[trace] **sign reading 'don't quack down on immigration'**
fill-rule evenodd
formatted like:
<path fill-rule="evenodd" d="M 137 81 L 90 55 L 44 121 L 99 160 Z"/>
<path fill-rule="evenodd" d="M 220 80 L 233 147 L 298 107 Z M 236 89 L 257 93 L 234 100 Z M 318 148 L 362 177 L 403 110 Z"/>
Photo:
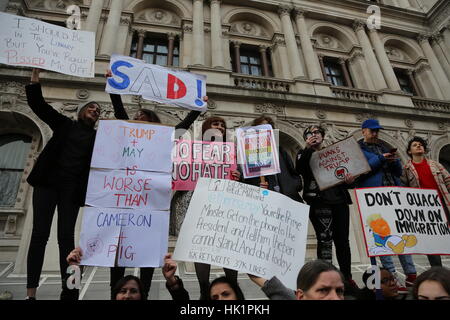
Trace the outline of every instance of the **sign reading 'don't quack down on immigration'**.
<path fill-rule="evenodd" d="M 356 177 L 362 174 L 369 172 L 371 169 L 359 145 L 353 136 L 352 136 L 313 153 L 310 160 L 310 166 L 315 179 L 321 191 L 342 183 L 343 183 L 346 175 L 351 174 Z"/>
<path fill-rule="evenodd" d="M 152 211 L 148 209 L 132 209 L 103 208 L 85 207 L 84 212 L 80 237 L 80 247 L 83 253 L 81 265 L 110 267 L 114 266 L 117 259 L 117 266 L 130 267 L 158 267 L 162 265 L 164 255 L 167 251 L 168 243 L 169 214 L 165 211 Z"/>
<path fill-rule="evenodd" d="M 86 31 L 77 31 L 21 16 L 13 15 L 0 12 L 0 63 L 17 66 L 26 66 L 54 71 L 60 73 L 80 77 L 94 77 L 95 51 L 95 33 Z"/>
<path fill-rule="evenodd" d="M 248 178 L 264 176 L 280 173 L 280 169 L 278 153 L 278 148 L 275 141 L 274 132 L 271 126 L 266 124 L 252 127 L 238 128 L 236 131 L 238 154 L 239 163 L 242 165 L 244 178 Z"/>
<path fill-rule="evenodd" d="M 202 99 L 206 94 L 206 76 L 196 74 L 167 68 L 152 64 L 148 64 L 143 61 L 129 57 L 117 55 L 112 55 L 110 62 L 110 68 L 112 72 L 112 77 L 108 79 L 106 89 L 107 93 L 139 95 L 145 99 L 199 111 L 205 111 L 207 107 L 207 103 Z"/>
<path fill-rule="evenodd" d="M 268 279 L 275 275 L 286 286 L 292 289 L 296 289 L 296 281 L 298 273 L 304 263 L 308 223 L 309 206 L 295 201 L 279 193 L 231 180 L 200 178 L 198 182 L 180 231 L 173 257 L 175 260 L 199 262 L 223 267 L 258 276 Z"/>
<path fill-rule="evenodd" d="M 228 142 L 218 142 L 196 141 L 188 140 L 176 140 L 173 157 L 173 190 L 194 190 L 197 182 L 200 177 L 219 179 L 232 179 L 231 172 L 237 168 L 235 153 L 235 147 L 234 143 Z"/>
<path fill-rule="evenodd" d="M 361 218 L 368 256 L 396 255 L 405 254 L 427 254 L 450 255 L 450 231 L 440 198 L 436 190 L 400 187 L 379 187 L 371 188 L 356 189 L 355 193 Z"/>
<path fill-rule="evenodd" d="M 117 257 L 118 266 L 144 267 L 149 266 L 156 267 L 161 265 L 164 255 L 167 251 L 168 226 L 171 190 L 171 156 L 173 127 L 154 125 L 148 123 L 117 120 L 102 120 L 99 124 L 92 158 L 86 198 L 86 204 L 93 207 L 85 208 L 84 212 L 80 245 L 84 253 L 82 264 L 101 266 L 114 266 Z"/>

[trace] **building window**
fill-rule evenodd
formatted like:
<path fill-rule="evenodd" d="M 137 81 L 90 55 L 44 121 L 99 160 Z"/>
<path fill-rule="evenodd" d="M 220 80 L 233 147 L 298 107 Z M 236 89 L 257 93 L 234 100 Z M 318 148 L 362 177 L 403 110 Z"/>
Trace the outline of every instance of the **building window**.
<path fill-rule="evenodd" d="M 264 46 L 259 47 L 257 46 L 245 45 L 241 45 L 237 43 L 233 43 L 230 50 L 232 61 L 233 72 L 245 74 L 255 76 L 260 76 L 273 77 L 273 73 L 270 55 L 269 50 Z"/>
<path fill-rule="evenodd" d="M 250 50 L 241 50 L 240 55 L 241 73 L 251 75 L 258 76 L 262 76 L 261 58 L 259 56 L 259 52 L 253 52 Z"/>
<path fill-rule="evenodd" d="M 400 86 L 401 90 L 406 93 L 415 96 L 417 96 L 417 92 L 414 88 L 413 81 L 410 76 L 405 69 L 394 68 L 394 72 L 396 76 Z"/>
<path fill-rule="evenodd" d="M 5 207 L 13 207 L 15 203 L 27 156 L 30 150 L 31 142 L 31 138 L 24 135 L 14 134 L 0 135 L 0 206 Z"/>
<path fill-rule="evenodd" d="M 140 48 L 139 43 L 140 38 L 145 36 L 140 34 L 134 37 L 131 48 L 130 56 L 144 60 L 148 63 L 163 66 L 179 66 L 179 46 L 178 42 L 173 38 L 170 39 L 166 36 L 157 35 L 153 34 L 149 34 L 142 39 L 142 48 Z M 173 48 L 171 54 L 169 49 L 172 45 Z"/>
<path fill-rule="evenodd" d="M 338 58 L 323 57 L 323 71 L 325 79 L 333 85 L 336 86 L 343 86 L 350 87 L 352 86 L 350 77 L 347 68 L 345 61 L 337 59 Z"/>

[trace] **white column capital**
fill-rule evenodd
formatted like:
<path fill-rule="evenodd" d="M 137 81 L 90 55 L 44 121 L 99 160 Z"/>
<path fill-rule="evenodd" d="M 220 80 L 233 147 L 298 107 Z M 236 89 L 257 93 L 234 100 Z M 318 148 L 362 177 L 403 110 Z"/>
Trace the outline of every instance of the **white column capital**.
<path fill-rule="evenodd" d="M 306 14 L 308 13 L 308 11 L 298 7 L 294 7 L 293 11 L 296 19 L 304 19 Z"/>
<path fill-rule="evenodd" d="M 358 31 L 363 30 L 364 32 L 365 28 L 366 22 L 363 20 L 357 19 L 359 20 L 355 20 L 352 26 L 355 31 Z"/>
<path fill-rule="evenodd" d="M 140 30 L 136 30 L 136 31 L 138 35 L 138 37 L 145 37 L 147 31 L 143 29 L 138 29 Z"/>
<path fill-rule="evenodd" d="M 436 33 L 431 36 L 431 39 L 433 42 L 440 43 L 444 41 L 444 37 L 443 35 L 439 33 Z"/>
<path fill-rule="evenodd" d="M 430 37 L 430 34 L 419 34 L 417 38 L 417 41 L 420 43 L 427 42 L 427 44 Z"/>
<path fill-rule="evenodd" d="M 222 1 L 223 0 L 210 0 L 210 4 L 213 5 L 220 5 Z"/>
<path fill-rule="evenodd" d="M 281 17 L 288 15 L 289 16 L 292 10 L 292 7 L 287 5 L 282 5 L 278 6 L 278 13 L 280 16 Z"/>

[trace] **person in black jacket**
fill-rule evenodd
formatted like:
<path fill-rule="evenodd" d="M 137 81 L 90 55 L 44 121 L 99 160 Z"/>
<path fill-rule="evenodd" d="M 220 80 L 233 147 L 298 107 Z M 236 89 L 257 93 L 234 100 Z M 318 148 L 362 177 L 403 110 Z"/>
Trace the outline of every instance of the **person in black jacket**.
<path fill-rule="evenodd" d="M 303 200 L 299 193 L 303 189 L 302 181 L 299 175 L 296 171 L 291 158 L 283 147 L 279 146 L 278 148 L 279 152 L 280 174 L 265 176 L 265 182 L 261 182 L 260 177 L 250 178 L 244 180 L 245 183 L 257 186 L 278 192 L 289 197 L 294 200 L 299 202 L 303 202 Z M 250 125 L 255 126 L 266 124 L 270 124 L 274 130 L 275 128 L 273 119 L 267 116 L 262 116 L 252 121 L 254 122 Z"/>
<path fill-rule="evenodd" d="M 27 299 L 35 299 L 43 264 L 46 245 L 48 240 L 55 208 L 58 210 L 58 229 L 57 234 L 60 259 L 60 268 L 62 284 L 61 300 L 72 299 L 78 299 L 78 290 L 68 290 L 65 279 L 69 276 L 65 273 L 68 266 L 65 258 L 74 247 L 74 229 L 80 207 L 84 205 L 91 159 L 96 133 L 94 127 L 100 115 L 100 106 L 94 101 L 81 104 L 78 108 L 78 120 L 74 121 L 53 109 L 43 98 L 41 86 L 39 82 L 39 69 L 32 70 L 31 84 L 25 86 L 28 104 L 35 114 L 53 130 L 53 135 L 39 156 L 27 180 L 30 185 L 34 187 L 33 194 L 33 227 L 27 260 Z"/>
<path fill-rule="evenodd" d="M 325 130 L 319 126 L 313 125 L 308 127 L 304 130 L 303 137 L 306 142 L 306 147 L 297 154 L 296 169 L 298 173 L 302 175 L 304 182 L 304 187 L 303 198 L 310 206 L 310 219 L 315 231 L 317 240 L 317 258 L 323 260 L 332 261 L 332 242 L 335 242 L 337 259 L 341 270 L 348 284 L 355 288 L 357 287 L 356 283 L 352 280 L 351 269 L 351 257 L 349 239 L 349 206 L 352 202 L 347 190 L 349 184 L 354 183 L 354 177 L 350 174 L 346 176 L 345 181 L 347 185 L 341 185 L 320 191 L 312 173 L 310 165 L 310 160 L 313 152 L 321 149 L 325 134 Z"/>
<path fill-rule="evenodd" d="M 147 299 L 150 289 L 154 271 L 154 267 L 144 267 L 140 269 L 140 276 L 143 287 L 144 300 Z M 120 95 L 114 94 L 110 94 L 111 102 L 112 102 L 116 119 L 124 120 L 128 120 L 130 119 L 125 109 Z M 175 130 L 184 129 L 176 133 L 177 138 L 184 133 L 184 130 L 188 130 L 191 125 L 198 117 L 201 113 L 201 111 L 191 111 L 186 117 L 185 119 L 175 126 Z M 140 109 L 134 116 L 133 120 L 157 123 L 162 123 L 158 116 L 154 111 L 146 109 Z M 110 278 L 111 296 L 113 299 L 113 294 L 112 290 L 116 284 L 125 274 L 125 267 L 112 267 L 111 269 Z M 106 71 L 105 78 L 112 77 L 111 69 Z M 205 96 L 202 100 L 207 101 L 209 97 Z"/>

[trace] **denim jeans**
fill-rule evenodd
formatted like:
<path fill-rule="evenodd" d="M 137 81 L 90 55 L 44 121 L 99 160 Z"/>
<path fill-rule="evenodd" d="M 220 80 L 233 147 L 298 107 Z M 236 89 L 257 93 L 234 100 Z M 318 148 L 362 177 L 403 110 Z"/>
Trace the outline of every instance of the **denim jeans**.
<path fill-rule="evenodd" d="M 412 274 L 417 274 L 414 264 L 413 260 L 411 255 L 398 255 L 398 257 L 402 266 L 405 275 Z M 380 256 L 381 264 L 382 262 L 383 267 L 387 269 L 392 273 L 396 272 L 392 256 Z"/>

